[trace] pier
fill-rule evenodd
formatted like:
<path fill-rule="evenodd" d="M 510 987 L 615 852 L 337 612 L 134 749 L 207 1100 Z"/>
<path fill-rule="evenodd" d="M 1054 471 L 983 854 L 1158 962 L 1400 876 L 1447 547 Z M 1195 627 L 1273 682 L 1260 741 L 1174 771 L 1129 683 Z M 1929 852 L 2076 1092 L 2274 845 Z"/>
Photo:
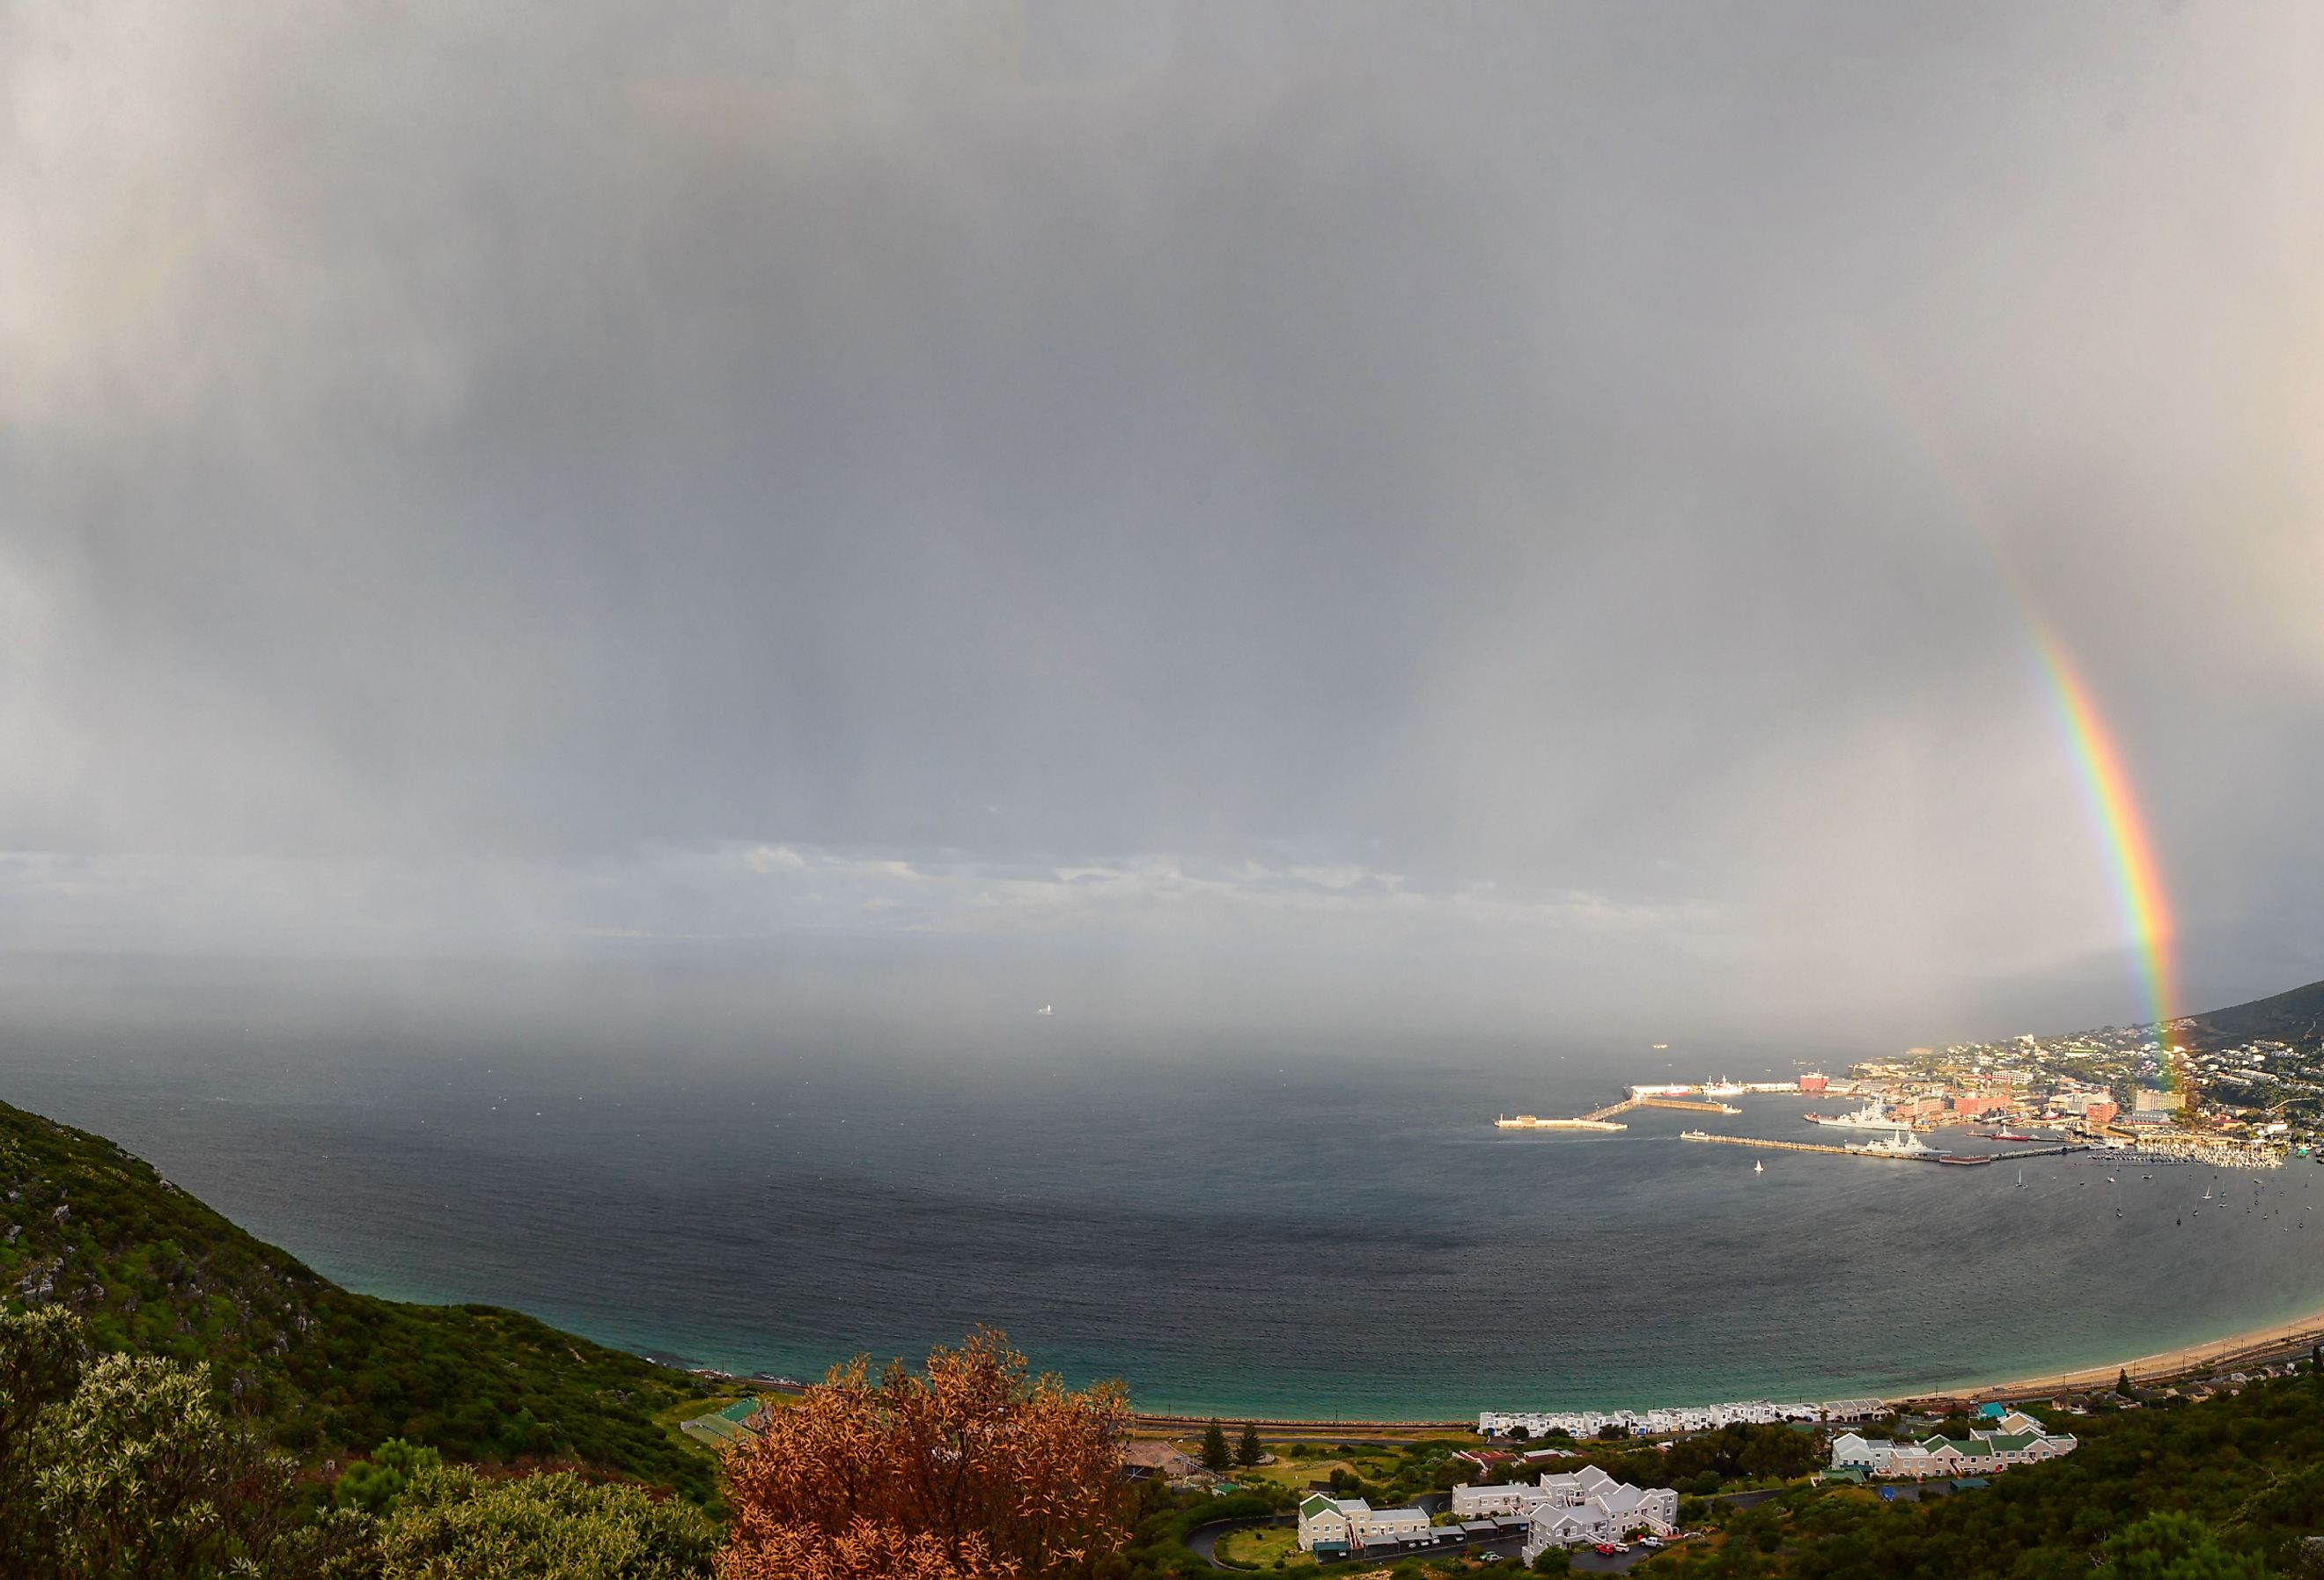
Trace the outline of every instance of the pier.
<path fill-rule="evenodd" d="M 1763 1149 L 1854 1157 L 1865 1156 L 1884 1157 L 1887 1155 L 1864 1152 L 1846 1146 L 1715 1134 L 1701 1131 L 1682 1132 L 1681 1139 L 1685 1141 Z M 1904 1153 L 1892 1160 L 1913 1161 L 1923 1160 L 1916 1155 Z M 1932 1161 L 1937 1154 L 1927 1154 Z"/>
<path fill-rule="evenodd" d="M 1497 1117 L 1497 1128 L 1613 1132 L 1628 1129 L 1616 1116 L 1641 1107 L 1647 1107 L 1730 1115 L 1739 1114 L 1743 1110 L 1724 1103 L 1671 1095 L 1667 1088 L 1631 1087 L 1625 1098 L 1588 1113 L 1569 1118 L 1544 1118 L 1530 1114 Z"/>
<path fill-rule="evenodd" d="M 1871 1150 L 1860 1146 L 1844 1146 L 1717 1134 L 1701 1131 L 1685 1131 L 1681 1137 L 1683 1141 L 1800 1152 L 1818 1153 L 1884 1160 L 1938 1163 L 1947 1155 L 1932 1150 L 1920 1152 L 1895 1153 Z M 2069 1143 L 2057 1146 L 1990 1154 L 1990 1160 L 1996 1163 L 2031 1158 L 2064 1155 L 2091 1150 L 2080 1145 Z"/>

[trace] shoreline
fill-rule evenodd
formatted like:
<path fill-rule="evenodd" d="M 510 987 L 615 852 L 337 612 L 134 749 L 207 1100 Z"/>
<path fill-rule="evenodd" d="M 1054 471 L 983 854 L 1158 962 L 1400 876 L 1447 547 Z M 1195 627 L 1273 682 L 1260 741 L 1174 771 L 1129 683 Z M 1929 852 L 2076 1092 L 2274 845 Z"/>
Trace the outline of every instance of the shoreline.
<path fill-rule="evenodd" d="M 2001 1400 L 2034 1397 L 2066 1391 L 2109 1387 L 2126 1372 L 2134 1382 L 2159 1382 L 2214 1371 L 2239 1361 L 2255 1363 L 2306 1351 L 2324 1344 L 2324 1311 L 2315 1311 L 2288 1321 L 2239 1332 L 2224 1337 L 2083 1368 L 1914 1395 L 1912 1399 L 1961 1398 Z"/>
<path fill-rule="evenodd" d="M 2256 1363 L 2302 1354 L 2324 1344 L 2324 1309 L 2287 1321 L 2242 1331 L 2220 1338 L 2069 1371 L 2021 1376 L 2006 1381 L 1959 1384 L 1886 1397 L 1883 1403 L 1900 1408 L 1938 1401 L 2004 1402 L 2034 1400 L 2061 1392 L 2105 1390 L 2126 1372 L 2134 1382 L 2153 1384 L 2219 1371 L 2239 1363 Z M 1364 1434 L 1476 1434 L 1474 1420 L 1415 1418 L 1333 1419 L 1233 1417 L 1235 1425 L 1250 1419 L 1263 1435 L 1327 1440 Z M 1132 1431 L 1146 1436 L 1178 1437 L 1202 1433 L 1213 1418 L 1204 1414 L 1136 1411 L 1132 1417 Z"/>

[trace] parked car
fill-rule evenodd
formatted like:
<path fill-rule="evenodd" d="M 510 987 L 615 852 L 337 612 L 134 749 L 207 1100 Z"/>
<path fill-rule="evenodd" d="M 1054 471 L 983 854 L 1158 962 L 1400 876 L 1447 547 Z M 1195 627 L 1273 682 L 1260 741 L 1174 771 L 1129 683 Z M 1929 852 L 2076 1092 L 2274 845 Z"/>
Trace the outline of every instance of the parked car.
<path fill-rule="evenodd" d="M 1595 1545 L 1595 1550 L 1599 1555 L 1609 1557 L 1618 1556 L 1625 1550 L 1615 1543 L 1600 1542 Z"/>

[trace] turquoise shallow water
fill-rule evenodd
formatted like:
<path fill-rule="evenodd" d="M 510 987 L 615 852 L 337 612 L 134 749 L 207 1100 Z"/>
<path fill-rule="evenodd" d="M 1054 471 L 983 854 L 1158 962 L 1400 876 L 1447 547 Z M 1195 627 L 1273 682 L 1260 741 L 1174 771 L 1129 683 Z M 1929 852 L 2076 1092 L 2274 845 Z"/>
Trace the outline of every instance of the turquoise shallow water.
<path fill-rule="evenodd" d="M 1145 1408 L 1378 1417 L 1880 1392 L 2100 1363 L 2324 1309 L 2324 1168 L 2231 1178 L 2227 1204 L 2190 1218 L 2209 1174 L 2162 1169 L 2109 1187 L 2103 1166 L 2062 1160 L 1968 1170 L 1705 1147 L 1676 1140 L 1697 1116 L 1648 1111 L 1616 1137 L 1497 1132 L 1497 1111 L 1573 1112 L 1666 1072 L 1790 1073 L 1793 1050 L 1369 1043 L 1129 1038 L 1043 1026 L 1040 1041 L 974 1047 L 860 1029 L 735 1032 L 605 1023 L 545 1036 L 363 1017 L 172 1016 L 147 1008 L 98 1028 L 19 1015 L 0 1054 L 0 1096 L 116 1138 L 244 1224 L 355 1288 L 410 1298 L 489 1301 L 521 1307 L 609 1343 L 723 1365 L 808 1374 L 857 1349 L 911 1355 L 985 1321 L 1070 1377 L 1124 1376 Z M 1798 1099 L 1768 1097 L 1714 1129 L 1813 1140 Z"/>

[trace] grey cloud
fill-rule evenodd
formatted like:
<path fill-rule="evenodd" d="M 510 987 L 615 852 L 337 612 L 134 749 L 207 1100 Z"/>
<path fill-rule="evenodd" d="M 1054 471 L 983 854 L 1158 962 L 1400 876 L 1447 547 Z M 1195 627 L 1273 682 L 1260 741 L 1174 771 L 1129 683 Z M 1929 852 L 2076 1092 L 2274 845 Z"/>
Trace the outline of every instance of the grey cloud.
<path fill-rule="evenodd" d="M 726 901 L 670 899 L 671 865 L 761 845 L 972 870 L 1367 871 L 1425 894 L 1587 895 L 1643 918 L 1625 972 L 1572 972 L 1575 1014 L 1660 990 L 1777 1018 L 1841 1000 L 1878 1026 L 1977 1014 L 1984 983 L 2118 978 L 2119 923 L 2024 634 L 2038 618 L 2080 658 L 2145 791 L 2206 985 L 2231 996 L 2309 948 L 2318 845 L 2299 791 L 2319 768 L 2315 277 L 2319 22 L 2302 8 L 2024 9 L 1242 6 L 666 7 L 194 15 L 181 7 L 6 13 L 0 186 L 0 845 L 94 863 L 259 864 L 282 916 L 371 908 L 469 949 L 475 908 L 339 889 L 351 863 L 425 867 L 516 937 L 724 931 Z M 1514 1001 L 1526 956 L 1588 953 L 1475 913 L 1414 918 L 1380 892 L 1345 957 L 1392 964 L 1449 924 Z M 1057 919 L 1126 939 L 1291 951 L 1301 923 L 1177 896 L 1162 920 Z"/>

